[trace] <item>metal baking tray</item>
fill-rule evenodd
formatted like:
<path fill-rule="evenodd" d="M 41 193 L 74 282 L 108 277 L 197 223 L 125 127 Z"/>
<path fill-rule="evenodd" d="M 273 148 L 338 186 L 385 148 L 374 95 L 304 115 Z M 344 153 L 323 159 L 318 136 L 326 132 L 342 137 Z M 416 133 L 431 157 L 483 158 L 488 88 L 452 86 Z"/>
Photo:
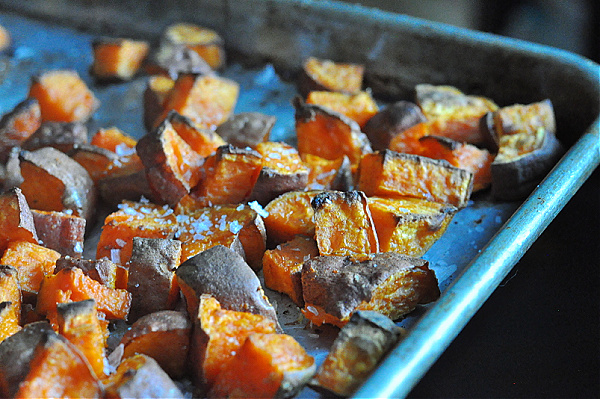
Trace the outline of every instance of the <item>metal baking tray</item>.
<path fill-rule="evenodd" d="M 454 85 L 466 93 L 488 96 L 501 105 L 533 102 L 550 97 L 555 108 L 558 138 L 569 150 L 531 195 L 524 202 L 495 202 L 485 193 L 475 195 L 467 208 L 458 213 L 445 234 L 425 255 L 439 279 L 442 297 L 433 304 L 419 308 L 398 324 L 407 328 L 408 334 L 356 393 L 355 397 L 405 397 L 597 166 L 600 162 L 600 66 L 582 57 L 557 49 L 348 4 L 324 0 L 214 0 L 144 1 L 30 0 L 26 2 L 0 0 L 0 23 L 9 29 L 14 39 L 12 53 L 0 55 L 0 113 L 10 111 L 26 94 L 31 76 L 44 70 L 59 68 L 74 68 L 90 84 L 102 103 L 92 122 L 99 126 L 116 126 L 139 139 L 144 133 L 141 114 L 141 96 L 145 83 L 143 77 L 127 83 L 96 87 L 87 72 L 92 60 L 90 42 L 97 35 L 140 37 L 153 40 L 172 22 L 189 21 L 215 29 L 224 37 L 230 59 L 229 67 L 221 74 L 240 82 L 241 92 L 236 112 L 257 111 L 277 116 L 271 139 L 294 142 L 293 109 L 289 101 L 296 93 L 294 82 L 286 79 L 309 56 L 365 64 L 367 71 L 367 83 L 379 99 L 411 99 L 414 86 L 419 83 Z M 317 329 L 298 321 L 298 315 L 283 297 L 270 292 L 269 296 L 279 304 L 278 310 L 284 327 L 321 362 L 336 334 L 336 329 L 325 326 Z M 307 388 L 300 393 L 299 397 L 316 397 L 317 393 Z M 96 248 L 90 245 L 85 253 L 92 257 Z"/>

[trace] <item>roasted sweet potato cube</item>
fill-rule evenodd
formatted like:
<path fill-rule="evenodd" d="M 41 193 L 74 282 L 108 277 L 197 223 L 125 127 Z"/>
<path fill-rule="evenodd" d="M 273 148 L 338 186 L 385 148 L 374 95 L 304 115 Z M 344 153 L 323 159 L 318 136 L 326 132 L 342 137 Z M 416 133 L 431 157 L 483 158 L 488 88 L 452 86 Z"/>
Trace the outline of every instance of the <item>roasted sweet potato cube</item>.
<path fill-rule="evenodd" d="M 63 255 L 56 262 L 55 273 L 68 268 L 76 267 L 82 270 L 85 275 L 112 289 L 116 288 L 117 274 L 117 270 L 118 266 L 105 257 L 98 259 L 85 259 L 77 257 L 72 257 L 68 255 Z"/>
<path fill-rule="evenodd" d="M 12 41 L 11 36 L 9 32 L 4 26 L 0 26 L 0 51 L 4 51 L 10 48 L 12 44 Z"/>
<path fill-rule="evenodd" d="M 508 135 L 526 132 L 533 133 L 540 129 L 540 128 L 552 133 L 556 133 L 556 125 L 554 111 L 552 102 L 548 99 L 542 101 L 529 104 L 516 104 L 509 106 L 503 107 L 494 112 L 494 131 L 497 138 Z"/>
<path fill-rule="evenodd" d="M 420 122 L 406 129 L 392 137 L 387 148 L 388 149 L 400 153 L 419 154 L 422 150 L 422 144 L 420 140 L 421 138 L 432 135 L 431 123 L 427 122 Z"/>
<path fill-rule="evenodd" d="M 311 91 L 306 98 L 306 104 L 316 104 L 337 112 L 344 115 L 358 123 L 361 128 L 377 113 L 379 109 L 377 104 L 369 91 L 361 91 L 354 94 L 350 94 L 327 91 Z"/>
<path fill-rule="evenodd" d="M 357 165 L 363 155 L 372 152 L 370 144 L 366 135 L 360 131 L 360 126 L 354 121 L 341 114 L 318 105 L 303 103 L 297 96 L 294 101 L 295 111 L 295 124 L 298 143 L 298 151 L 302 154 L 313 154 L 332 161 L 347 155 L 352 165 Z"/>
<path fill-rule="evenodd" d="M 253 333 L 276 333 L 276 323 L 272 320 L 261 315 L 225 309 L 221 308 L 219 301 L 210 295 L 206 294 L 201 296 L 194 328 L 190 353 L 195 382 L 210 387 L 215 381 L 219 373 L 223 370 L 224 366 L 240 348 L 248 336 Z"/>
<path fill-rule="evenodd" d="M 51 249 L 46 248 L 40 245 L 25 241 L 11 241 L 0 260 L 0 264 L 13 266 L 18 272 L 19 283 L 23 293 L 29 296 L 38 293 L 44 276 L 50 275 L 54 272 L 56 261 L 61 255 L 57 252 Z"/>
<path fill-rule="evenodd" d="M 260 281 L 254 272 L 243 259 L 240 255 L 226 247 L 218 245 L 199 254 L 182 263 L 175 272 L 179 286 L 186 299 L 188 313 L 192 315 L 197 314 L 199 303 L 203 294 L 208 294 L 212 296 L 226 309 L 262 315 L 270 319 L 278 326 L 277 317 L 275 310 L 264 293 Z"/>
<path fill-rule="evenodd" d="M 180 75 L 185 74 L 204 75 L 214 73 L 214 71 L 204 58 L 201 57 L 198 53 L 182 44 L 167 44 L 164 42 L 162 43 L 167 45 L 162 45 L 154 52 L 150 62 L 146 64 L 146 72 L 152 75 L 156 75 L 160 74 L 175 79 Z"/>
<path fill-rule="evenodd" d="M 420 84 L 415 87 L 416 95 L 416 102 L 420 107 L 430 124 L 429 128 L 432 135 L 443 136 L 461 142 L 467 142 L 473 144 L 482 144 L 487 141 L 479 128 L 480 118 L 488 112 L 494 112 L 498 107 L 493 101 L 485 97 L 466 95 L 454 86 L 438 86 L 427 84 Z"/>
<path fill-rule="evenodd" d="M 366 122 L 362 129 L 369 139 L 374 150 L 383 150 L 388 148 L 392 139 L 418 123 L 426 122 L 426 118 L 418 105 L 412 102 L 402 100 L 388 105 L 378 112 Z"/>
<path fill-rule="evenodd" d="M 222 68 L 225 64 L 226 60 L 226 56 L 224 48 L 224 42 L 220 35 L 215 31 L 209 28 L 189 23 L 180 22 L 171 25 L 167 27 L 162 36 L 161 46 L 184 46 L 192 50 L 202 57 L 212 69 L 216 70 Z"/>
<path fill-rule="evenodd" d="M 104 148 L 89 144 L 79 144 L 74 146 L 67 154 L 85 168 L 94 182 L 98 182 L 98 180 L 106 175 L 108 170 L 113 164 L 119 160 L 119 156 L 115 153 Z"/>
<path fill-rule="evenodd" d="M 167 119 L 171 124 L 173 128 L 177 133 L 191 148 L 194 151 L 202 157 L 206 157 L 213 154 L 221 146 L 227 144 L 218 134 L 211 130 L 197 127 L 190 119 L 173 111 L 168 114 Z"/>
<path fill-rule="evenodd" d="M 97 378 L 102 378 L 106 375 L 105 366 L 106 359 L 104 350 L 105 348 L 105 329 L 99 318 L 93 298 L 81 301 L 64 303 L 57 304 L 58 320 L 59 333 L 64 337 L 85 356 Z"/>
<path fill-rule="evenodd" d="M 328 160 L 312 154 L 303 154 L 301 158 L 305 165 L 309 169 L 308 181 L 306 186 L 306 190 L 325 190 L 348 191 L 353 187 L 353 178 L 351 165 L 348 157 L 344 156 L 336 160 Z"/>
<path fill-rule="evenodd" d="M 42 120 L 40 107 L 38 101 L 34 98 L 27 98 L 16 105 L 13 110 L 3 115 L 0 121 L 0 163 L 3 164 L 8 160 L 8 155 L 12 148 L 20 146 L 28 138 L 41 126 Z"/>
<path fill-rule="evenodd" d="M 137 143 L 137 140 L 127 134 L 117 127 L 112 127 L 108 128 L 101 128 L 96 131 L 90 140 L 90 144 L 109 150 L 118 154 L 119 155 L 130 155 L 133 151 Z"/>
<path fill-rule="evenodd" d="M 192 324 L 188 316 L 184 313 L 172 310 L 163 310 L 148 314 L 138 319 L 123 336 L 120 342 L 124 346 L 123 359 L 139 354 L 143 354 L 153 358 L 172 379 L 180 379 L 187 374 L 186 362 L 189 348 Z"/>
<path fill-rule="evenodd" d="M 163 114 L 164 108 L 164 104 L 169 92 L 174 88 L 175 80 L 167 76 L 161 75 L 153 75 L 148 78 L 143 95 L 143 119 L 145 128 L 150 132 L 156 124 L 159 117 Z"/>
<path fill-rule="evenodd" d="M 19 384 L 15 397 L 26 398 L 74 397 L 84 397 L 88 398 L 101 397 L 103 393 L 103 386 L 90 367 L 86 359 L 67 339 L 60 335 L 52 332 L 45 332 L 42 338 L 35 348 L 34 354 L 30 361 L 28 374 Z"/>
<path fill-rule="evenodd" d="M 180 265 L 181 249 L 181 242 L 176 240 L 133 237 L 132 253 L 129 263 L 128 291 L 132 294 L 132 302 L 129 317 L 129 321 L 135 321 L 142 316 L 154 312 L 173 308 L 178 297 L 179 290 L 174 277 L 174 270 Z"/>
<path fill-rule="evenodd" d="M 164 120 L 170 110 L 174 110 L 190 119 L 200 127 L 214 130 L 217 126 L 226 121 L 233 112 L 238 99 L 239 91 L 239 85 L 232 80 L 214 75 L 202 75 L 198 76 L 187 74 L 182 74 L 176 80 L 173 88 L 168 94 L 163 107 L 163 113 L 155 122 L 155 126 Z"/>
<path fill-rule="evenodd" d="M 358 64 L 336 62 L 328 59 L 321 59 L 314 57 L 309 57 L 304 63 L 299 77 L 298 86 L 300 93 L 305 97 L 312 91 L 330 91 L 355 94 L 361 91 L 365 66 Z"/>
<path fill-rule="evenodd" d="M 473 174 L 473 192 L 479 191 L 489 187 L 491 183 L 491 165 L 494 159 L 494 155 L 490 154 L 488 150 L 479 148 L 473 145 L 466 143 L 461 143 L 444 137 L 432 136 L 426 136 L 419 139 L 421 146 L 421 152 L 417 154 L 435 159 L 443 159 L 447 161 L 452 165 L 458 168 L 467 170 Z"/>
<path fill-rule="evenodd" d="M 310 382 L 311 386 L 320 390 L 325 389 L 327 393 L 331 392 L 340 396 L 350 396 L 368 377 L 381 360 L 394 346 L 401 339 L 403 329 L 395 325 L 393 321 L 382 314 L 372 311 L 359 310 L 354 313 L 347 324 L 341 329 L 327 356 Z"/>
<path fill-rule="evenodd" d="M 366 196 L 360 191 L 339 192 L 335 191 L 326 191 L 316 195 L 311 202 L 314 212 L 315 236 L 320 255 L 334 255 L 360 257 L 364 255 L 379 252 L 379 246 L 375 228 L 368 205 Z"/>
<path fill-rule="evenodd" d="M 22 300 L 22 295 L 18 277 L 18 273 L 17 269 L 9 265 L 0 265 L 0 302 L 11 302 L 11 307 L 15 310 L 17 317 L 17 323 L 19 323 L 21 318 Z"/>
<path fill-rule="evenodd" d="M 25 150 L 32 151 L 45 147 L 52 147 L 64 153 L 68 153 L 72 150 L 74 146 L 88 143 L 88 131 L 86 125 L 81 122 L 59 122 L 47 121 L 42 123 L 40 127 L 27 139 L 21 144 L 21 148 Z"/>
<path fill-rule="evenodd" d="M 0 342 L 13 335 L 22 329 L 19 323 L 20 315 L 20 307 L 17 309 L 17 305 L 12 302 L 8 301 L 0 301 Z"/>
<path fill-rule="evenodd" d="M 96 79 L 103 80 L 129 80 L 135 76 L 149 52 L 150 47 L 148 42 L 126 38 L 114 38 L 103 37 L 92 40 L 93 61 L 91 72 Z"/>
<path fill-rule="evenodd" d="M 97 311 L 104 313 L 108 319 L 125 319 L 129 311 L 131 304 L 131 294 L 125 290 L 121 289 L 111 289 L 85 275 L 82 270 L 76 267 L 63 269 L 55 274 L 45 276 L 38 293 L 36 311 L 42 315 L 46 315 L 56 312 L 56 307 L 58 303 L 78 301 L 89 299 L 95 299 Z"/>
<path fill-rule="evenodd" d="M 200 178 L 200 166 L 205 159 L 190 147 L 175 130 L 167 118 L 165 119 L 154 132 L 147 134 L 138 141 L 136 148 L 138 154 L 144 165 L 149 183 L 152 189 L 161 200 L 173 206 L 197 184 Z"/>
<path fill-rule="evenodd" d="M 262 167 L 260 173 L 251 193 L 249 200 L 258 202 L 263 206 L 279 195 L 289 191 L 301 190 L 305 188 L 308 180 L 308 171 L 296 149 L 288 144 L 280 142 L 272 142 L 268 141 L 257 144 L 256 151 L 262 155 Z"/>
<path fill-rule="evenodd" d="M 367 200 L 377 234 L 381 253 L 391 251 L 411 256 L 421 256 L 437 241 L 445 231 L 457 210 L 455 206 L 413 198 L 392 198 L 370 197 Z"/>
<path fill-rule="evenodd" d="M 267 235 L 268 248 L 272 248 L 276 245 L 291 240 L 297 235 L 314 236 L 315 228 L 313 220 L 314 211 L 311 205 L 311 201 L 316 195 L 323 191 L 317 190 L 312 191 L 294 191 L 282 194 L 270 202 L 264 209 L 268 214 L 264 219 Z"/>
<path fill-rule="evenodd" d="M 105 398 L 132 398 L 136 397 L 143 398 L 180 398 L 185 397 L 175 383 L 153 358 L 142 354 L 137 354 L 123 360 L 119 365 L 116 372 L 103 382 L 106 387 Z"/>
<path fill-rule="evenodd" d="M 86 227 L 86 221 L 84 218 L 63 212 L 47 211 L 36 210 L 31 210 L 37 234 L 41 244 L 46 247 L 54 250 L 58 252 L 62 255 L 67 255 L 75 257 L 81 257 L 84 249 L 84 242 Z"/>
<path fill-rule="evenodd" d="M 364 260 L 358 261 L 342 256 L 322 256 L 311 258 L 304 263 L 302 271 L 302 283 L 305 306 L 302 312 L 314 324 L 328 323 L 342 327 L 347 323 L 353 313 L 358 310 L 374 310 L 395 320 L 409 313 L 419 304 L 426 304 L 437 299 L 440 293 L 435 273 L 429 269 L 427 260 L 411 257 L 392 252 L 374 254 Z"/>
<path fill-rule="evenodd" d="M 256 333 L 248 336 L 233 358 L 228 362 L 217 376 L 216 380 L 207 397 L 216 398 L 237 396 L 242 397 L 281 398 L 292 397 L 301 390 L 314 373 L 315 369 L 315 362 L 313 357 L 307 354 L 305 350 L 292 336 L 284 334 L 272 334 Z"/>
<path fill-rule="evenodd" d="M 254 150 L 236 148 L 230 145 L 226 145 L 218 148 L 216 153 L 206 159 L 202 167 L 203 179 L 191 190 L 190 195 L 198 207 L 222 204 L 233 204 L 242 202 L 248 199 L 257 180 L 262 166 L 261 155 Z"/>
<path fill-rule="evenodd" d="M 119 206 L 119 210 L 108 215 L 105 219 L 97 248 L 96 259 L 106 257 L 116 264 L 126 265 L 131 256 L 133 237 L 158 238 L 172 238 L 178 224 L 171 208 L 159 206 L 148 202 L 123 201 Z"/>
<path fill-rule="evenodd" d="M 87 121 L 99 106 L 99 101 L 78 74 L 78 73 L 72 70 L 53 70 L 44 73 L 38 76 L 33 77 L 29 90 L 29 97 L 36 98 L 40 105 L 42 120 L 64 122 Z"/>
<path fill-rule="evenodd" d="M 110 173 L 97 181 L 97 185 L 100 198 L 106 203 L 115 207 L 123 200 L 138 202 L 145 198 L 159 204 L 160 200 L 149 185 L 145 169 L 132 169 L 130 170 L 123 170 L 122 173 Z"/>
<path fill-rule="evenodd" d="M 365 155 L 362 159 L 359 167 L 358 188 L 368 196 L 392 197 L 397 198 L 406 197 L 419 198 L 431 201 L 450 204 L 459 208 L 465 208 L 472 192 L 473 182 L 473 174 L 468 171 L 454 167 L 444 160 L 436 160 L 412 154 L 398 153 L 388 150 Z"/>
<path fill-rule="evenodd" d="M 31 210 L 25 197 L 20 188 L 13 188 L 0 194 L 0 252 L 3 252 L 11 241 L 25 241 L 33 243 L 38 243 L 38 238 Z"/>
<path fill-rule="evenodd" d="M 254 149 L 260 143 L 269 140 L 271 131 L 276 121 L 276 117 L 257 112 L 244 112 L 233 115 L 226 121 L 217 127 L 216 132 L 228 143 L 234 146 L 241 148 L 249 147 Z"/>
<path fill-rule="evenodd" d="M 24 180 L 20 187 L 31 208 L 46 211 L 70 212 L 85 219 L 91 226 L 94 218 L 97 192 L 93 181 L 87 171 L 78 163 L 67 155 L 51 147 L 47 147 L 32 151 L 20 151 L 21 173 Z"/>
<path fill-rule="evenodd" d="M 266 251 L 263 258 L 263 274 L 266 287 L 273 290 L 286 294 L 301 308 L 304 304 L 302 293 L 301 274 L 302 266 L 305 261 L 320 254 L 315 239 L 299 235 L 287 242 L 279 245 L 274 249 Z"/>

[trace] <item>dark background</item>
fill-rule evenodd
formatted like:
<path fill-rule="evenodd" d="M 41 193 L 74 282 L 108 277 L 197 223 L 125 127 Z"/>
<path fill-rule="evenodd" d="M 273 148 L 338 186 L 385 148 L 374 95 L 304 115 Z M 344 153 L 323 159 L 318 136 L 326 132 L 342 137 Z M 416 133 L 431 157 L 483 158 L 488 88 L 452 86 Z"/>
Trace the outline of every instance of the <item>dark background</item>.
<path fill-rule="evenodd" d="M 503 397 L 518 398 L 600 398 L 600 170 L 596 170 L 526 254 L 411 393 L 410 397 L 487 398 Z M 575 0 L 503 1 L 443 0 L 403 1 L 357 0 L 351 2 L 432 20 L 532 41 L 568 50 L 600 62 L 600 1 Z"/>

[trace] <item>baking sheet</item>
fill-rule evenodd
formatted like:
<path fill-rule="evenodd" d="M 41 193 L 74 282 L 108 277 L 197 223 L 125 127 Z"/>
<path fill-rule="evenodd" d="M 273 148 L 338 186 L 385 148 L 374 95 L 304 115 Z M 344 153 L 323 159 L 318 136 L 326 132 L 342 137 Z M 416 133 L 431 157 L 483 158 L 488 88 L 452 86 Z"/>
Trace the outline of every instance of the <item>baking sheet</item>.
<path fill-rule="evenodd" d="M 237 52 L 242 48 L 264 55 L 264 60 L 253 67 L 232 63 L 223 74 L 239 82 L 242 90 L 236 112 L 257 111 L 277 116 L 277 120 L 272 139 L 293 141 L 293 110 L 290 101 L 296 92 L 294 85 L 279 78 L 275 69 L 297 66 L 304 56 L 312 54 L 354 61 L 367 61 L 367 66 L 379 74 L 373 82 L 390 82 L 387 94 L 406 95 L 411 84 L 424 82 L 456 84 L 468 92 L 482 92 L 502 104 L 540 100 L 540 96 L 551 97 L 557 109 L 559 139 L 568 144 L 576 143 L 543 185 L 524 203 L 497 203 L 489 200 L 486 194 L 474 196 L 468 207 L 456 215 L 446 233 L 424 257 L 429 260 L 438 277 L 443 296 L 434 304 L 420 308 L 398 324 L 410 329 L 411 333 L 355 396 L 399 397 L 405 395 L 450 342 L 599 162 L 598 125 L 598 90 L 598 82 L 590 84 L 590 73 L 598 75 L 598 66 L 566 53 L 457 30 L 443 26 L 329 2 L 292 1 L 238 2 L 238 7 L 230 7 L 227 2 L 201 1 L 208 11 L 204 16 L 212 16 L 207 26 L 225 24 L 234 30 L 226 30 L 226 42 L 232 39 Z M 128 83 L 95 86 L 86 71 L 92 61 L 89 43 L 94 35 L 5 13 L 0 15 L 0 22 L 12 32 L 15 43 L 12 54 L 0 56 L 0 112 L 10 111 L 26 94 L 30 76 L 47 69 L 75 68 L 94 90 L 102 103 L 92 122 L 98 126 L 116 126 L 138 138 L 144 134 L 141 113 L 141 94 L 146 81 L 141 78 Z M 397 38 L 398 28 L 428 41 L 447 39 L 454 43 L 454 53 L 445 53 L 447 59 L 478 45 L 485 38 L 505 62 L 504 79 L 498 79 L 500 71 L 493 71 L 485 76 L 465 76 L 476 62 L 440 67 L 440 61 L 427 64 L 429 56 L 421 55 L 422 68 L 411 68 L 412 59 L 391 54 L 388 50 Z M 314 329 L 301 320 L 291 304 L 276 293 L 269 293 L 280 305 L 278 310 L 285 330 L 293 335 L 321 362 L 336 332 L 335 328 L 325 327 Z M 331 43 L 338 44 L 338 32 L 355 21 L 375 24 L 379 29 L 369 37 L 358 35 L 355 47 L 338 46 L 332 54 Z M 544 76 L 518 89 L 526 74 L 518 70 L 517 65 L 526 65 Z M 284 9 L 288 11 L 295 38 L 281 37 L 287 27 L 279 22 L 285 20 Z M 169 21 L 164 16 L 152 29 L 139 28 L 138 33 L 152 35 Z M 568 73 L 558 76 L 559 71 L 545 67 L 558 59 Z M 325 14 L 334 26 L 328 31 L 318 30 Z M 232 28 L 236 13 L 248 14 L 247 21 Z M 301 50 L 290 56 L 283 47 L 298 48 L 293 43 L 300 42 Z M 416 51 L 416 43 L 406 44 L 396 52 Z M 402 65 L 404 72 L 392 72 L 394 60 Z M 313 390 L 305 389 L 300 397 L 316 396 Z M 69 12 L 81 11 L 74 0 Z M 533 53 L 537 62 L 523 64 Z M 252 29 L 263 32 L 258 38 L 249 33 Z M 88 10 L 99 24 L 98 11 Z M 361 53 L 362 45 L 369 46 L 369 53 Z M 561 85 L 555 85 L 559 77 L 567 80 Z M 303 25 L 299 18 L 300 12 L 308 22 Z M 58 11 L 49 7 L 45 15 Z M 218 17 L 223 10 L 229 19 Z M 119 29 L 117 18 L 112 31 Z M 291 11 L 283 6 L 287 3 L 293 6 Z M 310 23 L 311 29 L 300 29 Z M 175 10 L 169 18 L 177 18 Z M 577 106 L 578 118 L 573 117 Z"/>

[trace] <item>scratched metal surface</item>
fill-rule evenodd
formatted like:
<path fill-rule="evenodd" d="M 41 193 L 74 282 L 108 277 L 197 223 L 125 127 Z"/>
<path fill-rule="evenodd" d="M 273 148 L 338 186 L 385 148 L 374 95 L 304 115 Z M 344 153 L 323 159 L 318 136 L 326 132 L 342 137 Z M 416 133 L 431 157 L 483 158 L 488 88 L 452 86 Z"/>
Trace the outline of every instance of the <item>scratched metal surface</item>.
<path fill-rule="evenodd" d="M 519 211 L 520 202 L 499 203 L 491 201 L 485 193 L 474 196 L 468 207 L 457 213 L 446 233 L 425 255 L 438 277 L 443 295 L 439 303 L 419 308 L 398 324 L 413 331 L 356 396 L 396 397 L 405 395 L 501 280 L 598 163 L 598 100 L 586 112 L 594 117 L 592 125 L 578 126 L 572 137 L 564 136 L 569 144 L 578 141 L 534 199 L 530 198 Z M 141 96 L 146 80 L 142 77 L 126 83 L 96 86 L 88 74 L 91 57 L 90 43 L 94 34 L 42 22 L 5 12 L 0 15 L 0 23 L 9 29 L 14 39 L 14 46 L 8 53 L 0 55 L 0 113 L 7 112 L 26 96 L 30 77 L 46 69 L 67 68 L 76 69 L 94 91 L 102 103 L 91 123 L 91 128 L 116 126 L 137 138 L 143 136 Z M 222 74 L 239 82 L 242 90 L 235 112 L 257 111 L 276 116 L 278 120 L 271 139 L 294 142 L 292 97 L 296 94 L 294 85 L 279 78 L 269 63 L 250 68 L 233 63 Z M 285 330 L 292 335 L 315 356 L 318 363 L 322 361 L 336 333 L 333 327 L 312 328 L 303 321 L 294 305 L 279 295 L 269 292 L 269 296 L 279 305 L 278 312 Z M 361 8 L 344 9 L 352 19 L 370 19 Z M 498 91 L 503 103 L 510 102 L 511 90 Z M 558 108 L 560 120 L 569 119 L 572 110 Z M 86 243 L 86 255 L 95 253 L 93 239 Z M 308 388 L 301 392 L 300 397 L 319 396 Z M 421 20 L 409 25 L 409 30 L 423 29 Z M 394 27 L 397 21 L 384 14 L 376 16 L 385 21 L 385 16 Z M 341 12 L 328 2 L 322 2 L 318 7 L 334 7 L 331 11 Z M 313 2 L 293 1 L 300 8 Z M 271 4 L 275 8 L 283 2 L 275 1 Z M 493 275 L 481 277 L 482 270 Z M 526 46 L 519 51 L 531 51 Z M 559 128 L 566 123 L 559 121 Z M 410 349 L 412 343 L 419 346 Z M 515 96 L 522 99 L 525 95 Z"/>

